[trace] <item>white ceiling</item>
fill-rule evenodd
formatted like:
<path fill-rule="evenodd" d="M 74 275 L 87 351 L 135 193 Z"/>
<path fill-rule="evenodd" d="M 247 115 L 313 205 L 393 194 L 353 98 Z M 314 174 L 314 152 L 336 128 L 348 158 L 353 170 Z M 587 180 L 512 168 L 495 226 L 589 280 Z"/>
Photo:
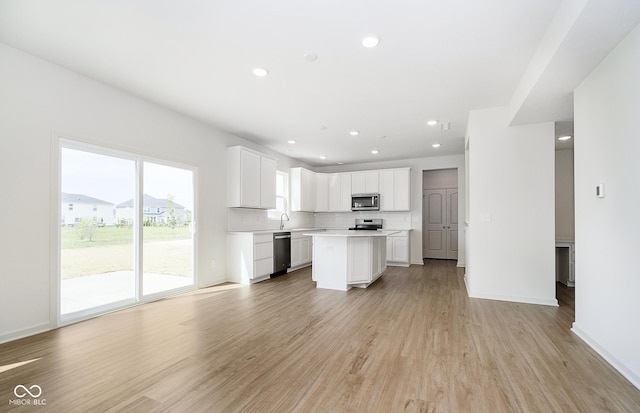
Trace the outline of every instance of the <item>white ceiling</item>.
<path fill-rule="evenodd" d="M 160 104 L 315 166 L 456 154 L 461 153 L 469 110 L 512 104 L 515 124 L 530 121 L 572 121 L 571 91 L 638 22 L 640 8 L 637 0 L 482 0 L 406 0 L 402 1 L 326 0 L 218 0 L 107 0 L 3 0 L 0 4 L 0 41 L 9 45 Z M 378 48 L 366 49 L 359 44 L 364 34 L 376 34 L 381 38 Z M 448 131 L 425 125 L 430 118 L 451 124 Z M 253 67 L 267 67 L 269 75 L 261 79 L 252 74 Z M 555 24 L 570 24 L 564 34 L 553 29 Z M 308 54 L 317 54 L 317 61 L 305 59 Z M 350 130 L 360 130 L 358 137 L 349 136 Z M 544 68 L 525 77 L 535 66 Z M 442 143 L 436 150 L 431 144 Z"/>

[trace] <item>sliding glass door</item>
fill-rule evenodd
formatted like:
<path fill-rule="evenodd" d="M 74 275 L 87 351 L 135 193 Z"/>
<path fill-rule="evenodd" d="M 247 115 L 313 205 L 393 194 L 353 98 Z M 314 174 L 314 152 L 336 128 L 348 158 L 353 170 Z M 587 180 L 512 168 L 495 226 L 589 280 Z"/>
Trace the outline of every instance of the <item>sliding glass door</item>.
<path fill-rule="evenodd" d="M 194 171 L 190 169 L 148 160 L 134 154 L 124 153 L 63 140 L 60 152 L 61 179 L 60 184 L 60 237 L 59 241 L 60 277 L 60 294 L 59 309 L 61 322 L 77 319 L 122 307 L 193 286 L 194 282 L 193 258 L 194 254 Z"/>
<path fill-rule="evenodd" d="M 67 148 L 61 148 L 61 193 L 60 284 L 60 314 L 83 313 L 92 308 L 105 308 L 116 303 L 126 303 L 134 300 L 136 295 L 134 243 L 135 234 L 132 219 L 127 223 L 118 222 L 115 212 L 115 206 L 122 201 L 135 196 L 136 160 Z"/>
<path fill-rule="evenodd" d="M 144 193 L 142 201 L 143 219 L 143 295 L 149 295 L 193 284 L 193 238 L 192 234 L 193 204 L 193 171 L 149 162 L 144 162 Z"/>

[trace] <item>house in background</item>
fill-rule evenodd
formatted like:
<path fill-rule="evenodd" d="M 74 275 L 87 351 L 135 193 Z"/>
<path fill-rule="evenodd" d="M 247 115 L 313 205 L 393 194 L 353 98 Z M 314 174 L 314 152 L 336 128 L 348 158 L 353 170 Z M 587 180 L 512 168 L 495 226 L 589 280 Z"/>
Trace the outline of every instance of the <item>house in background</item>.
<path fill-rule="evenodd" d="M 172 200 L 166 199 L 159 199 L 147 194 L 143 194 L 143 206 L 144 223 L 163 225 L 169 224 L 172 216 L 175 218 L 175 225 L 184 225 L 190 221 L 190 211 L 183 206 Z M 129 226 L 133 224 L 134 200 L 132 199 L 119 204 L 115 207 L 117 222 Z M 173 213 L 170 211 L 173 207 Z"/>
<path fill-rule="evenodd" d="M 114 225 L 114 204 L 106 201 L 81 194 L 74 194 L 62 193 L 61 212 L 61 224 L 64 226 L 71 226 L 85 218 L 89 218 L 101 225 Z"/>

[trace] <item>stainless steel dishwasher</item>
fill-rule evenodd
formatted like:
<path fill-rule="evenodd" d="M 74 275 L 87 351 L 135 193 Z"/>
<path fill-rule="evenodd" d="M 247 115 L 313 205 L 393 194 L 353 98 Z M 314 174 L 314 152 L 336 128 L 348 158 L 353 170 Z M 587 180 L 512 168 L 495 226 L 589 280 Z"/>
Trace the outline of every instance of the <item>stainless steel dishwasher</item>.
<path fill-rule="evenodd" d="M 291 232 L 277 232 L 273 234 L 274 262 L 274 274 L 278 274 L 284 272 L 291 267 Z"/>

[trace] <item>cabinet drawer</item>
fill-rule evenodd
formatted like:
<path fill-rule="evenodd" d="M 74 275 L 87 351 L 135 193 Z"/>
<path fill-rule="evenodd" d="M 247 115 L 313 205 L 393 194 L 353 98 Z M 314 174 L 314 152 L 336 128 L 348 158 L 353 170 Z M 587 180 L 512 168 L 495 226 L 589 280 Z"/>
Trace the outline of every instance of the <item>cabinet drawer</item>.
<path fill-rule="evenodd" d="M 273 238 L 273 234 L 271 233 L 268 233 L 264 234 L 254 234 L 253 239 L 254 240 L 254 244 L 268 242 L 272 242 Z"/>
<path fill-rule="evenodd" d="M 262 276 L 271 274 L 273 271 L 273 258 L 265 258 L 267 259 L 256 260 L 254 263 L 254 274 L 253 278 L 257 278 Z"/>
<path fill-rule="evenodd" d="M 272 258 L 273 254 L 273 242 L 268 242 L 266 243 L 262 243 L 254 244 L 254 260 L 258 260 L 268 258 Z"/>

